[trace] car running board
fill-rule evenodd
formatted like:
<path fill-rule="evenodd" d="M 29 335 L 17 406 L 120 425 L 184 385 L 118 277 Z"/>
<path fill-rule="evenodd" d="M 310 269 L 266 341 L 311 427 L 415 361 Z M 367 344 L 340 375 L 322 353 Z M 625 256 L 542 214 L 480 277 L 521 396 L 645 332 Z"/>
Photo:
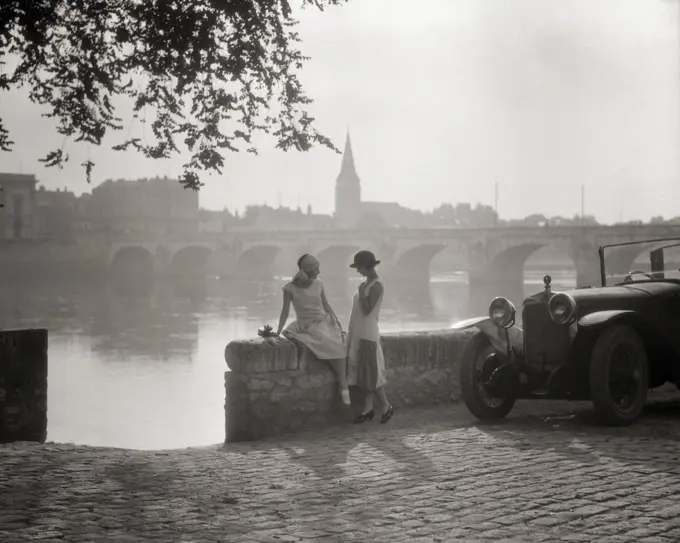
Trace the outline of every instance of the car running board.
<path fill-rule="evenodd" d="M 549 391 L 547 390 L 536 390 L 531 392 L 531 396 L 538 397 L 544 397 L 549 395 Z"/>

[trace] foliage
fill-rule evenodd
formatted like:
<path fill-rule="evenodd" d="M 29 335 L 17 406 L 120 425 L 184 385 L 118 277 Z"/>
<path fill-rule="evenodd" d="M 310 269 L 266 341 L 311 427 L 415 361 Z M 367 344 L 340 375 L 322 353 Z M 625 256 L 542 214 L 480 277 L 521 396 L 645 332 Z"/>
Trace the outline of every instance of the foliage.
<path fill-rule="evenodd" d="M 297 75 L 306 59 L 297 47 L 300 41 L 289 0 L 1 0 L 0 5 L 0 91 L 26 87 L 32 102 L 49 107 L 46 116 L 57 119 L 59 133 L 78 142 L 100 146 L 107 133 L 127 129 L 128 134 L 113 148 L 118 151 L 134 149 L 153 159 L 167 158 L 179 153 L 178 138 L 188 147 L 192 157 L 184 166 L 182 181 L 185 187 L 196 189 L 203 185 L 198 176 L 201 171 L 223 171 L 224 151 L 246 150 L 256 154 L 251 138 L 258 131 L 274 135 L 279 149 L 305 151 L 318 144 L 338 151 L 329 139 L 314 128 L 314 120 L 305 110 L 312 100 L 306 95 Z M 131 131 L 116 114 L 114 102 L 117 96 L 131 97 L 136 118 L 146 126 L 147 116 L 155 141 L 128 135 Z M 62 148 L 50 151 L 42 161 L 49 166 L 62 166 L 68 159 Z M 300 0 L 302 6 L 321 8 L 344 4 L 346 0 Z M 0 151 L 10 151 L 14 143 L 0 117 Z M 90 182 L 93 164 L 89 159 L 82 163 Z M 8 70 L 8 60 L 17 59 L 17 65 Z"/>
<path fill-rule="evenodd" d="M 274 337 L 277 335 L 276 334 L 273 329 L 270 325 L 263 325 L 265 326 L 259 328 L 258 331 L 258 336 L 264 338 Z"/>

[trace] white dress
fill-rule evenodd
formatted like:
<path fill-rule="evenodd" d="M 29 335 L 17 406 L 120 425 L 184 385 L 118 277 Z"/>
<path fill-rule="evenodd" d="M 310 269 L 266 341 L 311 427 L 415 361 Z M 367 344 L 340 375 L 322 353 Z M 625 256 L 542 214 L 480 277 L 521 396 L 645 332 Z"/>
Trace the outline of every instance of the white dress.
<path fill-rule="evenodd" d="M 348 384 L 358 386 L 367 390 L 375 390 L 386 384 L 384 356 L 380 341 L 379 320 L 379 314 L 384 295 L 384 286 L 380 277 L 366 283 L 366 295 L 368 295 L 372 287 L 379 282 L 383 287 L 383 292 L 372 310 L 368 315 L 364 315 L 360 303 L 358 289 L 354 296 L 348 329 Z"/>
<path fill-rule="evenodd" d="M 298 340 L 311 350 L 318 360 L 324 360 L 345 359 L 347 348 L 340 328 L 332 316 L 325 312 L 322 301 L 323 283 L 316 278 L 308 288 L 301 288 L 291 281 L 282 288 L 291 294 L 293 307 L 295 311 L 297 320 L 293 322 L 281 332 L 287 338 Z"/>

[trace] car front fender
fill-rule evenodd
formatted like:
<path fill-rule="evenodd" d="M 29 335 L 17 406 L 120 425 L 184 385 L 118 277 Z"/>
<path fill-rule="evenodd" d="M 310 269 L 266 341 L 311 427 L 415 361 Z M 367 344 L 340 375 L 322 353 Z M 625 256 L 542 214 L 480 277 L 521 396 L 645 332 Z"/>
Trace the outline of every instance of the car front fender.
<path fill-rule="evenodd" d="M 596 335 L 609 324 L 619 323 L 631 326 L 641 335 L 647 349 L 653 351 L 656 358 L 663 359 L 673 359 L 680 355 L 677 346 L 677 340 L 647 316 L 634 310 L 605 310 L 591 313 L 579 319 L 577 337 L 582 331 L 586 337 L 590 331 L 595 332 Z"/>
<path fill-rule="evenodd" d="M 517 354 L 523 352 L 523 329 L 514 324 L 507 329 L 507 339 L 504 329 L 494 324 L 489 317 L 475 317 L 454 323 L 451 328 L 455 330 L 464 330 L 472 328 L 478 328 L 489 340 L 494 349 L 504 354 L 508 352 L 508 338 L 514 350 Z"/>
<path fill-rule="evenodd" d="M 579 326 L 584 328 L 600 326 L 601 325 L 618 320 L 625 317 L 631 317 L 638 318 L 640 317 L 637 312 L 630 310 L 606 310 L 604 311 L 597 311 L 586 315 L 578 321 Z"/>

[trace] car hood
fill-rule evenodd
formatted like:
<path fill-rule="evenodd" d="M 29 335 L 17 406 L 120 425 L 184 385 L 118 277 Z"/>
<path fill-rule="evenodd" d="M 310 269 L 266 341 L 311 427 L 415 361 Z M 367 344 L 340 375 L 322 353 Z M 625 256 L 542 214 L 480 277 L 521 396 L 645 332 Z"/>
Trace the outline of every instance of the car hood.
<path fill-rule="evenodd" d="M 642 281 L 624 285 L 593 288 L 580 288 L 563 291 L 573 297 L 579 309 L 579 315 L 583 316 L 594 311 L 613 310 L 640 310 L 646 307 L 648 311 L 655 312 L 658 308 L 658 302 L 680 293 L 680 282 L 657 281 Z"/>
<path fill-rule="evenodd" d="M 636 282 L 626 285 L 613 286 L 609 287 L 588 288 L 572 289 L 565 292 L 572 296 L 578 302 L 588 303 L 594 300 L 610 300 L 655 297 L 663 297 L 680 293 L 680 282 L 675 282 L 661 281 Z"/>
<path fill-rule="evenodd" d="M 614 286 L 612 287 L 591 288 L 575 289 L 564 291 L 575 299 L 579 304 L 584 303 L 590 303 L 596 300 L 600 301 L 650 297 L 651 293 L 643 289 L 638 288 L 635 286 Z"/>

